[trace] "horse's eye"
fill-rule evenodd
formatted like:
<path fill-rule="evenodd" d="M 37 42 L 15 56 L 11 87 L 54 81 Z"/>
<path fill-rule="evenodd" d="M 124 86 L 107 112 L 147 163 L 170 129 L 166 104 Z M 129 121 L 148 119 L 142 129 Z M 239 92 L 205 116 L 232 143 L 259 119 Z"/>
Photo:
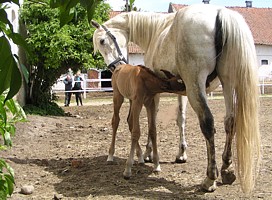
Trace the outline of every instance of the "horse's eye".
<path fill-rule="evenodd" d="M 100 42 L 101 45 L 104 45 L 105 44 L 105 40 L 103 39 L 101 39 Z"/>

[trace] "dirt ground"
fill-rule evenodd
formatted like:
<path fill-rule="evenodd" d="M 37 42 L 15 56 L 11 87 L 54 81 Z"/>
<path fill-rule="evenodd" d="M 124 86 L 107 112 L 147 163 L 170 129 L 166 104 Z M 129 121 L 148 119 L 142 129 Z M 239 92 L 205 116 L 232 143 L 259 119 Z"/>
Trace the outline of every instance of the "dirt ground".
<path fill-rule="evenodd" d="M 138 165 L 136 161 L 132 169 L 132 176 L 130 180 L 125 180 L 122 175 L 130 146 L 130 135 L 126 121 L 128 110 L 128 102 L 126 101 L 121 110 L 121 120 L 117 136 L 115 164 L 110 166 L 106 162 L 107 154 L 111 139 L 111 120 L 113 109 L 111 97 L 104 97 L 87 98 L 82 107 L 77 107 L 73 101 L 72 106 L 63 109 L 72 116 L 68 117 L 54 117 L 28 116 L 29 122 L 17 124 L 17 132 L 13 140 L 13 148 L 1 153 L 0 157 L 4 157 L 15 171 L 16 189 L 10 200 L 27 200 L 32 199 L 39 200 L 62 199 L 115 199 L 119 200 L 124 199 L 226 199 L 272 199 L 272 139 L 271 135 L 272 121 L 272 98 L 261 97 L 260 126 L 262 137 L 263 157 L 260 172 L 255 189 L 251 196 L 246 196 L 241 192 L 238 179 L 231 185 L 222 185 L 219 176 L 218 183 L 218 189 L 212 193 L 206 193 L 200 190 L 199 186 L 205 176 L 207 162 L 206 157 L 206 146 L 198 125 L 198 121 L 191 107 L 188 106 L 186 131 L 188 146 L 188 163 L 180 164 L 173 163 L 178 149 L 178 128 L 175 122 L 177 102 L 175 97 L 164 96 L 160 103 L 157 126 L 158 136 L 158 143 L 162 172 L 158 174 L 152 173 L 152 164 Z M 216 130 L 216 149 L 217 165 L 220 170 L 225 135 L 223 127 L 224 110 L 224 103 L 223 98 L 209 100 L 209 104 L 214 115 Z M 141 124 L 142 136 L 140 142 L 144 151 L 146 140 L 147 120 L 144 108 L 141 117 Z M 20 190 L 23 185 L 34 185 L 34 192 L 30 195 L 21 195 Z"/>

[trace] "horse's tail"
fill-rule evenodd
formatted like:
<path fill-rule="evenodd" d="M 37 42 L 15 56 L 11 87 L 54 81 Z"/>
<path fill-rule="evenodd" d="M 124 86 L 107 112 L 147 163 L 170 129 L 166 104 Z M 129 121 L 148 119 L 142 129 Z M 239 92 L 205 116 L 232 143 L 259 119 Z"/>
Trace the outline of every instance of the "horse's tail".
<path fill-rule="evenodd" d="M 258 116 L 259 102 L 257 66 L 256 52 L 252 35 L 250 29 L 241 15 L 234 11 L 223 8 L 218 12 L 217 23 L 221 30 L 222 42 L 222 53 L 218 62 L 222 61 L 218 67 L 224 67 L 225 69 L 229 69 L 230 87 L 225 89 L 232 91 L 232 97 L 234 120 L 234 133 L 236 133 L 237 165 L 238 175 L 242 189 L 246 194 L 253 190 L 258 171 L 260 160 L 260 151 L 261 141 L 260 137 Z"/>

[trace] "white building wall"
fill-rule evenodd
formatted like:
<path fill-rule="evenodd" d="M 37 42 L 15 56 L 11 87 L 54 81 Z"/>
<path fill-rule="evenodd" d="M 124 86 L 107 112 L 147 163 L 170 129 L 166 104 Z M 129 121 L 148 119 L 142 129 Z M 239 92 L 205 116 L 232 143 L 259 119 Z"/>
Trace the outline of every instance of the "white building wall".
<path fill-rule="evenodd" d="M 134 65 L 144 65 L 144 54 L 137 54 L 133 53 L 135 54 L 129 54 L 129 64 Z"/>
<path fill-rule="evenodd" d="M 7 3 L 8 9 L 6 9 L 7 15 L 8 18 L 13 27 L 13 31 L 17 33 L 19 32 L 19 6 L 13 3 Z M 19 91 L 14 98 L 18 101 L 21 106 L 24 106 L 26 102 L 25 103 L 26 98 L 25 83 L 23 80 L 22 85 Z M 19 51 L 19 50 L 18 46 L 13 43 L 11 39 L 10 42 L 10 44 L 12 53 L 18 55 Z M 18 1 L 22 4 L 22 0 Z"/>
<path fill-rule="evenodd" d="M 261 66 L 262 64 L 262 60 L 268 60 L 268 65 L 271 65 L 272 63 L 272 46 L 268 45 L 257 45 L 259 44 L 255 45 L 256 49 L 257 56 L 258 66 Z"/>

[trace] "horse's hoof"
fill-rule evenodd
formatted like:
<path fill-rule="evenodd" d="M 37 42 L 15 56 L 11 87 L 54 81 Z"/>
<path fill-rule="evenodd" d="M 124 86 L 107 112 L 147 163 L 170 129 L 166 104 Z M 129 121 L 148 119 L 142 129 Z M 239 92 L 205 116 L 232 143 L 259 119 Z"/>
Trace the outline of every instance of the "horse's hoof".
<path fill-rule="evenodd" d="M 158 173 L 161 172 L 161 168 L 160 165 L 156 165 L 158 166 L 154 166 L 153 172 L 156 174 L 160 174 Z"/>
<path fill-rule="evenodd" d="M 140 166 L 144 166 L 145 164 L 145 162 L 139 162 L 138 165 Z"/>
<path fill-rule="evenodd" d="M 209 179 L 211 178 L 206 177 L 201 186 L 204 191 L 209 192 L 214 192 L 216 190 L 217 186 L 216 185 L 216 181 L 214 180 Z"/>
<path fill-rule="evenodd" d="M 107 165 L 114 165 L 116 163 L 113 161 L 107 161 Z"/>
<path fill-rule="evenodd" d="M 130 176 L 125 176 L 124 174 L 124 179 L 127 180 L 131 179 L 130 178 Z"/>
<path fill-rule="evenodd" d="M 186 163 L 187 160 L 178 158 L 176 158 L 175 163 Z"/>
<path fill-rule="evenodd" d="M 147 163 L 152 163 L 154 161 L 149 157 L 148 157 L 144 159 L 144 162 Z"/>
<path fill-rule="evenodd" d="M 131 176 L 131 171 L 130 170 L 126 170 L 123 172 L 123 176 L 125 180 L 129 180 Z"/>
<path fill-rule="evenodd" d="M 154 171 L 152 172 L 156 175 L 159 175 L 160 171 Z"/>
<path fill-rule="evenodd" d="M 232 171 L 226 170 L 222 170 L 221 172 L 222 182 L 223 184 L 227 184 L 231 185 L 236 179 L 236 177 L 234 173 L 234 171 L 230 170 Z"/>

